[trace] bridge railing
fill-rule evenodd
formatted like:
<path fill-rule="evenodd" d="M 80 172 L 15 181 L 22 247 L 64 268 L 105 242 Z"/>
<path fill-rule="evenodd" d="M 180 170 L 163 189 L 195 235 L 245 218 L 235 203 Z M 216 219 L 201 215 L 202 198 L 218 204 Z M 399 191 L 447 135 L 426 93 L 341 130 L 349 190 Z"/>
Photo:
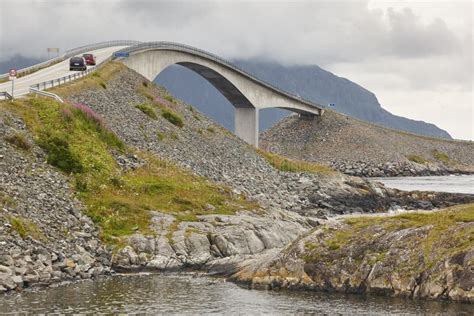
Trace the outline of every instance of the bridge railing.
<path fill-rule="evenodd" d="M 281 89 L 282 88 L 277 87 L 270 83 L 258 78 L 254 75 L 236 65 L 230 61 L 201 49 L 196 48 L 188 45 L 170 42 L 161 41 L 159 42 L 150 42 L 140 43 L 120 50 L 117 52 L 127 52 L 131 53 L 151 49 L 177 50 L 182 52 L 186 52 L 203 57 L 224 65 L 231 69 L 240 73 L 255 82 L 279 93 L 280 94 L 290 98 L 296 99 L 301 102 L 314 107 L 324 110 L 325 107 L 303 98 L 300 96 Z M 112 57 L 113 60 L 121 57 Z"/>
<path fill-rule="evenodd" d="M 65 51 L 62 55 L 48 60 L 32 66 L 17 70 L 17 76 L 22 76 L 36 71 L 62 61 L 70 57 L 80 54 L 99 49 L 117 46 L 124 46 L 135 45 L 140 43 L 139 41 L 123 40 L 114 40 L 116 41 L 111 41 L 92 44 L 83 46 L 69 50 Z M 8 77 L 10 75 L 8 73 L 0 75 L 0 80 Z"/>

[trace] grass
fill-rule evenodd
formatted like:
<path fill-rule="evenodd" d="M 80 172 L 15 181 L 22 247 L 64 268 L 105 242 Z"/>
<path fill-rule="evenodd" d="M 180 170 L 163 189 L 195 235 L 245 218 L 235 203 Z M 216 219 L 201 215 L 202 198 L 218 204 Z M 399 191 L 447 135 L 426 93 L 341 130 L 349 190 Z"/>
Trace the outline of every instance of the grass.
<path fill-rule="evenodd" d="M 126 66 L 119 62 L 108 62 L 103 66 L 96 70 L 92 75 L 84 77 L 54 88 L 47 90 L 50 92 L 57 94 L 62 97 L 66 97 L 73 94 L 86 89 L 90 89 L 94 88 L 99 89 L 107 89 L 106 82 L 113 78 L 117 74 L 122 71 L 126 69 Z"/>
<path fill-rule="evenodd" d="M 174 125 L 180 128 L 182 128 L 184 125 L 183 119 L 176 113 L 172 111 L 167 109 L 163 109 L 161 114 L 163 118 L 164 118 Z"/>
<path fill-rule="evenodd" d="M 208 126 L 207 131 L 211 133 L 215 133 L 215 129 L 213 127 L 209 127 Z"/>
<path fill-rule="evenodd" d="M 13 114 L 22 117 L 37 143 L 47 151 L 48 162 L 68 174 L 79 199 L 86 205 L 86 213 L 101 229 L 101 239 L 118 247 L 123 246 L 125 237 L 137 232 L 147 235 L 154 234 L 150 229 L 151 219 L 150 210 L 157 210 L 176 216 L 176 226 L 182 221 L 197 221 L 199 215 L 210 214 L 233 214 L 240 210 L 258 210 L 258 204 L 248 201 L 242 196 L 235 196 L 230 189 L 211 183 L 204 178 L 198 177 L 154 156 L 127 148 L 108 128 L 98 115 L 85 105 L 75 106 L 64 104 L 45 98 L 30 98 L 0 103 L 0 110 L 9 111 Z M 136 170 L 123 173 L 113 157 L 112 152 L 132 152 L 148 162 Z M 29 226 L 17 220 L 14 226 L 24 235 Z M 217 209 L 210 211 L 206 210 L 206 204 L 213 204 Z"/>
<path fill-rule="evenodd" d="M 242 197 L 233 197 L 228 189 L 224 189 L 209 182 L 202 178 L 194 176 L 168 163 L 147 155 L 145 158 L 149 164 L 121 176 L 122 185 L 118 186 L 110 186 L 93 195 L 87 195 L 86 204 L 90 206 L 88 215 L 103 228 L 105 234 L 111 236 L 121 236 L 128 235 L 136 231 L 146 234 L 151 233 L 148 227 L 150 216 L 149 210 L 156 210 L 176 216 L 177 222 L 184 221 L 196 221 L 198 215 L 211 214 L 232 214 L 241 209 L 254 209 L 258 208 L 257 204 L 246 200 Z M 206 210 L 206 206 L 209 202 L 217 208 L 211 212 Z"/>
<path fill-rule="evenodd" d="M 170 95 L 165 95 L 164 98 L 165 99 L 171 103 L 175 104 L 177 103 L 175 99 Z"/>
<path fill-rule="evenodd" d="M 408 155 L 407 158 L 410 161 L 420 164 L 425 164 L 429 161 L 427 160 L 421 156 L 417 155 Z"/>
<path fill-rule="evenodd" d="M 148 104 L 145 103 L 141 104 L 134 106 L 141 111 L 149 117 L 154 120 L 157 120 L 157 115 L 154 109 Z"/>
<path fill-rule="evenodd" d="M 161 132 L 157 131 L 156 135 L 158 140 L 162 141 L 163 140 L 165 139 L 165 135 Z"/>
<path fill-rule="evenodd" d="M 5 207 L 9 208 L 8 207 L 16 206 L 16 201 L 6 193 L 1 191 L 0 192 L 0 209 Z"/>
<path fill-rule="evenodd" d="M 435 267 L 451 257 L 474 248 L 474 204 L 460 205 L 437 211 L 417 213 L 407 213 L 394 216 L 365 216 L 353 217 L 343 220 L 344 225 L 336 228 L 329 226 L 323 226 L 317 240 L 306 240 L 305 245 L 305 251 L 300 255 L 305 262 L 322 264 L 330 267 L 334 261 L 343 260 L 350 252 L 353 260 L 360 262 L 366 260 L 372 265 L 379 261 L 383 262 L 386 266 L 403 275 L 415 276 L 424 271 Z M 412 234 L 401 234 L 404 238 L 395 240 L 391 247 L 407 249 L 408 251 L 405 255 L 410 258 L 402 261 L 392 256 L 386 243 L 377 241 L 386 239 L 388 234 L 399 232 L 412 227 Z M 421 227 L 425 228 L 415 233 L 414 229 Z"/>
<path fill-rule="evenodd" d="M 435 159 L 446 164 L 448 164 L 452 161 L 451 160 L 448 155 L 448 154 L 445 153 L 437 150 L 436 149 L 432 151 L 432 154 Z"/>
<path fill-rule="evenodd" d="M 9 143 L 20 149 L 27 151 L 30 150 L 31 146 L 29 142 L 26 139 L 25 135 L 21 133 L 17 133 L 4 137 L 5 140 Z"/>
<path fill-rule="evenodd" d="M 275 154 L 259 149 L 256 151 L 263 157 L 275 168 L 281 171 L 288 172 L 305 172 L 317 174 L 321 174 L 325 175 L 335 173 L 336 171 L 329 167 L 309 162 L 304 161 L 294 160 Z"/>
<path fill-rule="evenodd" d="M 40 228 L 33 222 L 27 219 L 20 217 L 10 216 L 9 221 L 12 226 L 12 229 L 16 231 L 20 236 L 23 239 L 30 237 L 36 240 L 45 242 L 46 238 Z"/>
<path fill-rule="evenodd" d="M 425 262 L 429 265 L 443 258 L 474 247 L 474 204 L 467 204 L 427 213 L 408 213 L 395 216 L 385 217 L 361 217 L 348 219 L 344 221 L 351 226 L 351 230 L 344 230 L 340 233 L 346 236 L 342 238 L 336 236 L 334 240 L 342 247 L 352 238 L 363 235 L 371 227 L 379 226 L 388 232 L 400 231 L 407 228 L 430 227 L 427 237 L 419 240 L 425 258 Z M 464 225 L 467 223 L 471 225 Z"/>

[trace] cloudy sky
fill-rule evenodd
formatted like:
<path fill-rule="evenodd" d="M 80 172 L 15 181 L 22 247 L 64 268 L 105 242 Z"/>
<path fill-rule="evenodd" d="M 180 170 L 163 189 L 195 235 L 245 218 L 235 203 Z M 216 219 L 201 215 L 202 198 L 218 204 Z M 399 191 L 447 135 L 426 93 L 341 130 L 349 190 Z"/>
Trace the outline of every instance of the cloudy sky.
<path fill-rule="evenodd" d="M 376 94 L 382 106 L 395 114 L 435 123 L 456 138 L 474 140 L 473 79 L 473 4 L 472 0 L 390 1 L 379 0 L 301 1 L 128 1 L 103 0 L 99 1 L 79 0 L 0 0 L 0 60 L 6 60 L 17 53 L 26 56 L 45 56 L 46 47 L 59 47 L 63 50 L 95 42 L 116 39 L 132 39 L 144 41 L 168 40 L 193 45 L 228 58 L 261 58 L 288 64 L 315 64 L 358 83 Z"/>

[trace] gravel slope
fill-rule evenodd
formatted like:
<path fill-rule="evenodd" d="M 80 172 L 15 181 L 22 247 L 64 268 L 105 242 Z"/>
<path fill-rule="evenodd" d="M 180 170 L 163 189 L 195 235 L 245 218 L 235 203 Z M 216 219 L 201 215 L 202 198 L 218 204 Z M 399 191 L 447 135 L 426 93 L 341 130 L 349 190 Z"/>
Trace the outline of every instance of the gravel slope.
<path fill-rule="evenodd" d="M 261 134 L 260 143 L 262 148 L 267 148 L 289 157 L 322 163 L 332 166 L 345 173 L 366 176 L 429 175 L 474 171 L 474 143 L 466 141 L 454 141 L 425 137 L 389 129 L 358 120 L 332 111 L 327 111 L 323 117 L 312 120 L 302 120 L 295 116 L 286 118 L 269 130 Z"/>

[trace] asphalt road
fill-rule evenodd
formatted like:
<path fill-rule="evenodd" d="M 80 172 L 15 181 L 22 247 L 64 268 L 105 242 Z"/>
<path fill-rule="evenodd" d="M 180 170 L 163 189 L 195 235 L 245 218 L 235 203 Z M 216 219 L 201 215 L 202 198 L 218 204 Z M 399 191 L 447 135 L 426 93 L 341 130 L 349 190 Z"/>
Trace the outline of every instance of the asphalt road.
<path fill-rule="evenodd" d="M 18 97 L 26 95 L 29 91 L 29 86 L 46 81 L 63 77 L 78 71 L 69 71 L 69 59 L 68 59 L 61 62 L 35 72 L 26 76 L 16 79 L 14 83 L 14 97 Z M 117 46 L 115 47 L 110 47 L 87 52 L 95 55 L 97 64 L 108 58 L 112 53 L 125 47 L 126 46 Z M 12 81 L 8 81 L 0 84 L 0 92 L 5 91 L 11 94 L 12 92 Z"/>

